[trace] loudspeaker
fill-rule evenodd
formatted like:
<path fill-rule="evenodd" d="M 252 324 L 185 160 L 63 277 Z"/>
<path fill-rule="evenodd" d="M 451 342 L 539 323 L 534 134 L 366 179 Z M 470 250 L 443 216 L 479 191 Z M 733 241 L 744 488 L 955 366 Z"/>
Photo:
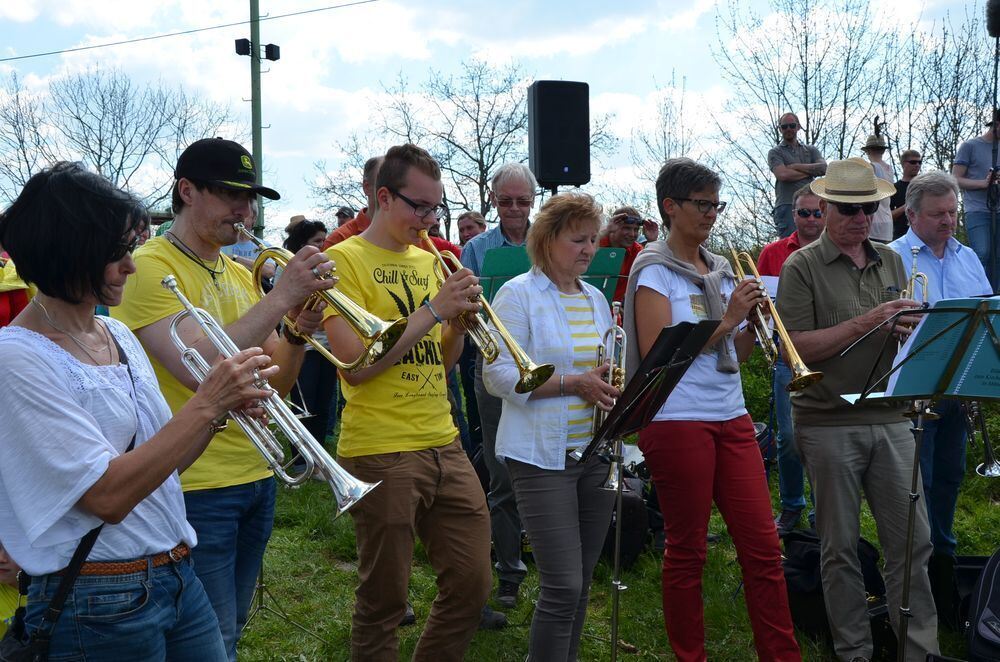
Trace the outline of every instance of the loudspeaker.
<path fill-rule="evenodd" d="M 540 184 L 547 189 L 559 185 L 581 185 L 590 182 L 589 84 L 580 82 L 558 81 L 535 81 L 528 90 L 529 166 Z"/>

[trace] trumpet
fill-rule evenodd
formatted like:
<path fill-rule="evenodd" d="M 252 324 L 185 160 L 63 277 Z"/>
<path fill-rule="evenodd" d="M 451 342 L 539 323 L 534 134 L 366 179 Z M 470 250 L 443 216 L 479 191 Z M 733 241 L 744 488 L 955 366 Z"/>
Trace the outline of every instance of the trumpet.
<path fill-rule="evenodd" d="M 774 329 L 782 343 L 788 365 L 792 373 L 792 377 L 786 389 L 792 392 L 801 390 L 822 379 L 823 372 L 809 370 L 796 350 L 781 320 L 777 314 L 773 301 L 764 289 L 763 294 L 774 325 Z M 763 312 L 759 305 L 755 310 L 752 324 L 756 335 L 770 362 L 774 362 L 779 354 Z M 735 275 L 738 282 L 746 278 L 745 266 L 757 281 L 761 283 L 761 277 L 751 255 L 746 252 L 739 252 L 730 245 L 730 251 L 733 257 Z"/>
<path fill-rule="evenodd" d="M 917 259 L 920 251 L 920 247 L 912 247 L 911 252 L 912 258 L 910 274 L 908 281 L 907 288 L 902 291 L 900 298 L 904 299 L 915 297 L 917 283 L 921 285 L 921 303 L 928 304 L 928 289 L 929 281 L 926 274 L 918 271 Z"/>
<path fill-rule="evenodd" d="M 545 383 L 552 375 L 555 369 L 552 364 L 535 364 L 513 338 L 487 302 L 479 297 L 478 301 L 487 320 L 492 323 L 501 341 L 505 344 L 513 359 L 518 370 L 520 378 L 515 387 L 516 393 L 528 393 Z M 486 363 L 493 363 L 499 355 L 499 346 L 496 338 L 487 326 L 486 321 L 478 312 L 468 312 L 456 318 L 465 329 Z M 426 230 L 420 230 L 420 236 L 424 247 L 436 257 L 435 270 L 438 274 L 439 286 L 454 273 L 445 259 L 445 255 L 454 262 L 458 260 L 449 250 L 442 254 L 432 242 Z"/>
<path fill-rule="evenodd" d="M 308 342 L 329 361 L 342 370 L 353 372 L 375 363 L 387 353 L 400 338 L 408 321 L 404 317 L 388 323 L 367 311 L 333 286 L 338 282 L 333 273 L 335 269 L 322 275 L 314 268 L 314 273 L 318 279 L 331 281 L 330 288 L 315 293 L 306 300 L 303 308 L 312 309 L 322 300 L 335 310 L 361 339 L 365 346 L 365 351 L 353 361 L 342 361 L 310 335 L 302 334 L 297 331 L 293 320 L 286 315 L 282 318 L 285 326 Z M 252 275 L 255 289 L 260 297 L 264 294 L 261 282 L 261 271 L 267 260 L 272 259 L 283 269 L 294 256 L 291 252 L 281 248 L 266 246 L 241 223 L 236 223 L 234 228 L 261 249 L 253 264 Z"/>
<path fill-rule="evenodd" d="M 286 461 L 281 444 L 265 423 L 240 411 L 230 410 L 229 415 L 240 427 L 262 455 L 270 468 L 278 478 L 288 485 L 300 485 L 315 474 L 325 479 L 333 491 L 337 506 L 336 517 L 345 512 L 379 484 L 360 481 L 342 468 L 311 435 L 280 397 L 255 370 L 255 381 L 258 388 L 270 390 L 270 394 L 262 403 L 265 412 L 298 452 L 305 464 L 305 468 L 300 474 L 292 474 L 287 471 L 293 460 Z M 229 358 L 240 351 L 238 347 L 213 317 L 204 310 L 194 307 L 178 287 L 175 276 L 168 275 L 160 282 L 163 287 L 172 291 L 185 309 L 174 316 L 169 327 L 170 338 L 181 353 L 182 362 L 199 384 L 204 381 L 210 370 L 210 365 L 201 354 L 182 340 L 178 332 L 179 324 L 188 317 L 194 320 L 223 357 Z"/>

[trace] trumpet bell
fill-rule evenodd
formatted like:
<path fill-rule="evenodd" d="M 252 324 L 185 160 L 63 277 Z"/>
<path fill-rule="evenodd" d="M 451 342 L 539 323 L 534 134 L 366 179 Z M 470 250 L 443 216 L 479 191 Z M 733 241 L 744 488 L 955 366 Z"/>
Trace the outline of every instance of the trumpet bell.
<path fill-rule="evenodd" d="M 802 372 L 797 372 L 795 377 L 791 379 L 786 388 L 787 391 L 792 392 L 802 390 L 815 383 L 823 379 L 823 373 L 820 371 L 813 371 L 806 369 Z"/>
<path fill-rule="evenodd" d="M 1000 478 L 1000 462 L 994 461 L 991 463 L 983 463 L 977 466 L 976 473 L 980 476 L 986 478 Z"/>
<path fill-rule="evenodd" d="M 519 365 L 519 370 L 521 377 L 515 387 L 515 392 L 519 394 L 528 393 L 545 383 L 552 375 L 555 369 L 554 365 L 550 364 L 546 364 L 538 365 L 531 363 L 523 369 Z"/>

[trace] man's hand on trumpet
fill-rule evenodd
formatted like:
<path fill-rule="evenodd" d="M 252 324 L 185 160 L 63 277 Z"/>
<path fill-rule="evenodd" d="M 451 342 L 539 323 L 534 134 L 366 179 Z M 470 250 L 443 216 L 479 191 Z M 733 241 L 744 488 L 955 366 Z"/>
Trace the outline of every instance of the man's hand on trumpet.
<path fill-rule="evenodd" d="M 302 248 L 289 260 L 276 284 L 268 295 L 275 298 L 282 303 L 284 310 L 290 310 L 300 305 L 313 293 L 330 287 L 335 283 L 325 277 L 334 267 L 333 262 L 315 246 L 307 245 Z"/>
<path fill-rule="evenodd" d="M 863 315 L 855 318 L 864 332 L 884 323 L 902 310 L 921 308 L 921 303 L 911 299 L 899 299 L 884 303 L 872 309 Z M 905 315 L 897 319 L 894 324 L 887 324 L 881 329 L 887 333 L 891 332 L 898 338 L 905 339 L 913 330 L 920 319 L 920 315 Z"/>

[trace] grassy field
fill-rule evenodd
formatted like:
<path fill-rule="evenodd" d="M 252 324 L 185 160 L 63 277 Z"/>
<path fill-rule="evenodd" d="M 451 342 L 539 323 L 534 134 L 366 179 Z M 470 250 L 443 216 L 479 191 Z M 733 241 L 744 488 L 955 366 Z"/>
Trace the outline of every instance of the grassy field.
<path fill-rule="evenodd" d="M 267 612 L 252 619 L 240 646 L 240 660 L 347 660 L 350 621 L 356 577 L 356 554 L 350 516 L 332 520 L 333 507 L 329 487 L 313 481 L 297 490 L 279 489 L 275 528 L 264 563 L 270 595 L 264 604 L 286 610 L 289 616 L 326 640 L 322 643 Z M 704 589 L 709 660 L 742 661 L 755 659 L 735 553 L 720 516 L 713 514 L 710 531 L 723 535 L 721 541 L 709 547 Z M 622 594 L 619 638 L 630 646 L 619 654 L 622 661 L 673 660 L 662 623 L 660 595 L 660 557 L 648 549 L 634 566 L 622 576 L 629 589 Z M 1000 481 L 990 482 L 975 475 L 972 468 L 983 459 L 981 445 L 969 449 L 969 476 L 963 485 L 956 521 L 960 554 L 990 555 L 1000 544 Z M 537 576 L 531 563 L 518 607 L 507 613 L 512 626 L 498 632 L 478 632 L 468 653 L 467 660 L 519 662 L 525 658 L 532 606 L 538 592 Z M 608 660 L 611 604 L 610 592 L 611 564 L 602 562 L 596 570 L 580 660 Z M 416 611 L 417 625 L 400 629 L 401 659 L 410 658 L 435 593 L 434 575 L 419 547 L 410 581 L 410 596 Z M 767 385 L 760 363 L 751 363 L 745 374 L 748 405 L 756 420 L 766 420 Z M 799 636 L 805 660 L 834 660 L 831 652 L 822 645 Z M 942 652 L 960 658 L 965 652 L 960 635 L 942 632 Z M 864 537 L 876 542 L 873 520 L 866 509 L 863 518 Z M 1000 413 L 991 410 L 991 431 L 1000 428 Z M 772 495 L 777 496 L 777 479 L 772 473 Z M 902 499 L 908 486 L 900 486 Z"/>

